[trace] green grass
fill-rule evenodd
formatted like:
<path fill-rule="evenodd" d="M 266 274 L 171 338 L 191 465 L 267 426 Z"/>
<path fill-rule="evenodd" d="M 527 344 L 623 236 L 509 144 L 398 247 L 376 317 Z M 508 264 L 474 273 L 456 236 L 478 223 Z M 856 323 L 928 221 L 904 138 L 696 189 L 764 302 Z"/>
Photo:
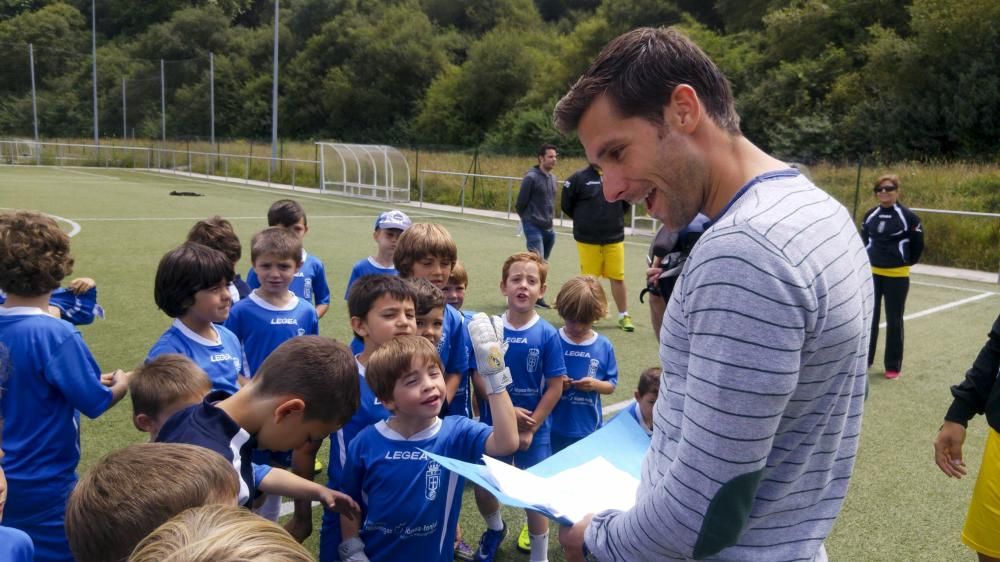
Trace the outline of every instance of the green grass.
<path fill-rule="evenodd" d="M 108 318 L 82 329 L 85 339 L 104 370 L 135 367 L 170 322 L 153 304 L 153 276 L 161 255 L 182 241 L 194 221 L 217 213 L 231 219 L 245 244 L 255 231 L 265 226 L 265 211 L 273 200 L 291 195 L 301 201 L 310 217 L 306 248 L 325 262 L 334 303 L 321 325 L 321 333 L 346 341 L 350 334 L 342 297 L 351 265 L 374 250 L 370 235 L 373 219 L 385 207 L 375 203 L 213 183 L 135 171 L 0 167 L 0 207 L 32 208 L 77 221 L 83 229 L 72 241 L 76 263 L 73 275 L 95 277 Z M 958 537 L 978 466 L 986 423 L 980 418 L 971 423 L 965 458 L 972 475 L 960 481 L 948 480 L 934 467 L 930 445 L 950 400 L 947 387 L 958 382 L 981 346 L 1000 305 L 1000 296 L 994 295 L 976 302 L 907 322 L 907 351 L 903 377 L 894 383 L 881 377 L 881 370 L 873 370 L 861 449 L 847 501 L 827 546 L 834 560 L 947 560 L 972 559 Z M 415 208 L 407 210 L 415 220 L 443 223 L 455 238 L 470 277 L 466 308 L 501 313 L 504 304 L 498 288 L 502 259 L 524 247 L 512 223 L 445 213 L 432 214 Z M 629 299 L 638 330 L 631 335 L 619 331 L 610 317 L 595 327 L 614 343 L 621 370 L 620 387 L 605 403 L 628 400 L 641 370 L 659 362 L 647 312 L 637 301 L 648 238 L 629 238 L 626 247 Z M 97 420 L 84 420 L 82 472 L 107 452 L 146 438 L 130 424 L 130 406 L 126 400 Z M 984 291 L 998 291 L 997 286 L 915 276 L 906 311 L 911 313 L 963 299 Z M 553 253 L 548 287 L 552 297 L 563 282 L 577 272 L 577 258 L 571 236 L 561 230 Z M 466 494 L 462 522 L 467 542 L 475 543 L 483 528 L 470 493 Z M 527 559 L 515 551 L 513 536 L 504 543 L 503 560 Z M 524 516 L 510 509 L 505 516 L 515 535 Z M 307 547 L 317 551 L 319 511 Z M 205 197 L 170 197 L 170 190 L 198 191 Z M 563 559 L 553 533 L 549 558 Z M 558 326 L 557 314 L 543 310 L 542 315 Z M 239 268 L 244 273 L 249 262 L 248 250 Z M 919 283 L 950 285 L 960 289 L 932 286 Z"/>

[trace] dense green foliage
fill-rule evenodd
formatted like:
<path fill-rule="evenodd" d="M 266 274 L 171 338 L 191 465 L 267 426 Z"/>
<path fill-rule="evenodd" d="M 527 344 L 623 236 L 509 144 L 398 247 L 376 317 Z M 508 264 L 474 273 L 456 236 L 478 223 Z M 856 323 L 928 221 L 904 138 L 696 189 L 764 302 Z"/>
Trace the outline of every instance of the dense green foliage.
<path fill-rule="evenodd" d="M 1000 134 L 1000 4 L 994 0 L 602 0 L 286 0 L 280 4 L 280 135 L 284 138 L 318 138 L 402 144 L 476 145 L 517 150 L 549 139 L 576 146 L 551 129 L 551 108 L 608 40 L 639 25 L 679 25 L 718 62 L 733 82 L 745 134 L 763 147 L 790 159 L 810 161 L 870 155 L 880 160 L 957 158 L 989 160 L 997 157 Z M 210 133 L 208 53 L 215 54 L 216 133 L 219 137 L 268 138 L 271 120 L 273 0 L 171 0 L 156 2 L 102 0 L 97 3 L 100 132 L 104 137 L 161 136 L 160 61 L 164 60 L 166 135 L 170 138 L 206 138 Z M 28 44 L 34 45 L 40 135 L 47 137 L 85 137 L 92 134 L 90 0 L 0 0 L 0 43 L 6 55 L 0 70 L 0 135 L 31 136 L 32 130 Z"/>

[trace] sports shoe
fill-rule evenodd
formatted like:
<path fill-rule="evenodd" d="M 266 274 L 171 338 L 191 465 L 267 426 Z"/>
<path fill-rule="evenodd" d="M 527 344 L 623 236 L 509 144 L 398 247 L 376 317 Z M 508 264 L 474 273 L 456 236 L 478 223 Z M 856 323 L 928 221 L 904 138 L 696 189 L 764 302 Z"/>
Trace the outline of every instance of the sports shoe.
<path fill-rule="evenodd" d="M 631 318 L 628 314 L 618 319 L 618 325 L 623 331 L 628 332 L 633 332 L 635 328 Z"/>
<path fill-rule="evenodd" d="M 539 298 L 536 302 L 535 305 L 536 307 L 546 309 L 551 309 L 552 307 L 548 303 L 547 304 L 543 298 Z"/>
<path fill-rule="evenodd" d="M 320 474 L 322 471 L 324 467 L 323 463 L 317 459 L 314 464 L 314 476 Z"/>
<path fill-rule="evenodd" d="M 460 539 L 455 543 L 454 556 L 454 560 L 465 562 L 473 562 L 476 558 L 476 553 L 464 540 Z"/>
<path fill-rule="evenodd" d="M 885 378 L 892 380 L 896 379 L 901 375 L 900 371 L 888 370 L 886 371 L 885 372 Z"/>
<path fill-rule="evenodd" d="M 500 531 L 496 531 L 488 529 L 482 534 L 477 551 L 475 553 L 474 560 L 481 562 L 489 562 L 493 561 L 500 546 L 507 534 L 508 530 L 507 526 L 504 522 L 503 527 Z"/>
<path fill-rule="evenodd" d="M 517 542 L 517 549 L 523 552 L 530 553 L 531 551 L 531 547 L 530 536 L 528 528 L 527 523 L 525 523 L 520 532 Z"/>

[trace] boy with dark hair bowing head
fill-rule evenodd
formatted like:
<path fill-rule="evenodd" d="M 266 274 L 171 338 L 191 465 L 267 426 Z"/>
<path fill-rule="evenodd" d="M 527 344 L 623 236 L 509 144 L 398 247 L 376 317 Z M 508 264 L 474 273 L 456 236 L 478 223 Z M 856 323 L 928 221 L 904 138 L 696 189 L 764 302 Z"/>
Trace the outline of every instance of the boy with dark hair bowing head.
<path fill-rule="evenodd" d="M 52 219 L 37 212 L 15 211 L 0 214 L 0 287 L 7 295 L 7 300 L 0 308 L 0 383 L 3 387 L 0 410 L 5 420 L 2 436 L 5 453 L 3 463 L 7 484 L 7 501 L 3 509 L 3 525 L 24 531 L 33 540 L 36 560 L 72 560 L 64 528 L 66 501 L 77 480 L 75 470 L 80 459 L 79 436 L 80 412 L 92 418 L 100 416 L 127 393 L 128 375 L 120 370 L 103 376 L 79 332 L 69 323 L 48 315 L 49 296 L 73 267 L 69 238 Z"/>
<path fill-rule="evenodd" d="M 166 353 L 177 353 L 189 357 L 209 376 L 214 390 L 236 393 L 246 370 L 243 347 L 236 335 L 221 324 L 229 317 L 232 301 L 228 286 L 236 275 L 232 264 L 223 253 L 200 244 L 187 243 L 172 250 L 163 256 L 158 266 L 155 280 L 154 295 L 157 306 L 173 319 L 173 323 L 150 349 L 146 362 Z"/>
<path fill-rule="evenodd" d="M 330 301 L 330 293 L 325 274 L 324 266 L 321 260 L 302 249 L 299 268 L 289 289 L 302 299 L 315 305 L 317 317 L 322 318 L 328 310 Z M 299 202 L 289 199 L 284 199 L 274 202 L 267 213 L 268 227 L 283 227 L 289 229 L 301 242 L 309 230 L 305 211 Z M 261 281 L 252 267 L 247 276 L 247 282 L 251 288 L 255 289 L 261 286 Z"/>
<path fill-rule="evenodd" d="M 130 377 L 129 390 L 133 408 L 132 420 L 136 429 L 150 434 L 150 441 L 155 441 L 161 427 L 176 412 L 192 405 L 200 403 L 211 390 L 211 384 L 206 374 L 188 357 L 178 354 L 164 354 L 138 367 Z"/>
<path fill-rule="evenodd" d="M 353 517 L 357 511 L 357 505 L 345 495 L 281 469 L 251 465 L 251 453 L 257 446 L 273 450 L 293 449 L 308 442 L 319 441 L 345 423 L 356 411 L 359 400 L 355 366 L 347 347 L 335 341 L 317 336 L 302 336 L 285 342 L 270 355 L 250 382 L 233 395 L 219 391 L 209 394 L 202 403 L 191 406 L 173 415 L 161 428 L 156 441 L 195 444 L 214 450 L 230 462 L 241 478 L 237 502 L 249 508 L 258 492 L 283 495 L 302 500 L 318 500 L 327 508 Z"/>
<path fill-rule="evenodd" d="M 124 560 L 144 537 L 167 520 L 186 509 L 208 504 L 233 505 L 239 487 L 237 475 L 221 456 L 205 448 L 192 445 L 160 443 L 142 443 L 106 455 L 84 475 L 71 496 L 67 508 L 66 528 L 72 550 L 77 562 L 99 562 Z"/>
<path fill-rule="evenodd" d="M 480 313 L 469 326 L 480 361 L 480 371 L 487 383 L 493 419 L 493 427 L 459 416 L 438 417 L 446 391 L 440 359 L 434 347 L 427 339 L 417 336 L 399 336 L 374 352 L 368 364 L 367 379 L 376 395 L 394 415 L 362 431 L 351 444 L 344 472 L 343 489 L 361 503 L 365 516 L 362 521 L 342 519 L 343 540 L 339 549 L 341 560 L 356 562 L 370 560 L 413 560 L 450 562 L 454 557 L 454 535 L 460 509 L 464 479 L 429 459 L 424 450 L 477 463 L 484 453 L 499 457 L 512 453 L 518 447 L 517 422 L 507 389 L 511 373 L 504 367 L 502 346 L 503 328 L 498 318 L 495 323 Z"/>

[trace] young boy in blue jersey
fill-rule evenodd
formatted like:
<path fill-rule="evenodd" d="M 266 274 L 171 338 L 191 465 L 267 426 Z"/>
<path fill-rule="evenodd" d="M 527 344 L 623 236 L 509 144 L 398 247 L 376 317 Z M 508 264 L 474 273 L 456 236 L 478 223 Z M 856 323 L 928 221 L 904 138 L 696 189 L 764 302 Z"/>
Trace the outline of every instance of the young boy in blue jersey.
<path fill-rule="evenodd" d="M 551 430 L 552 452 L 557 453 L 600 428 L 603 422 L 601 396 L 613 393 L 617 385 L 618 367 L 613 346 L 607 338 L 593 330 L 593 323 L 607 316 L 608 308 L 607 299 L 603 289 L 597 279 L 587 274 L 570 278 L 559 291 L 556 302 L 556 309 L 566 324 L 559 331 L 567 374 L 563 378 L 563 392 L 560 400 L 551 413 Z"/>
<path fill-rule="evenodd" d="M 360 406 L 352 418 L 331 437 L 327 487 L 331 489 L 341 489 L 343 468 L 347 460 L 348 447 L 353 439 L 365 428 L 389 417 L 390 413 L 375 395 L 366 380 L 366 366 L 371 355 L 379 348 L 398 336 L 413 335 L 416 329 L 413 291 L 410 285 L 400 277 L 383 275 L 364 276 L 354 284 L 348 299 L 348 307 L 352 330 L 363 342 L 363 350 L 354 356 L 358 375 L 355 384 L 361 394 Z M 331 562 L 338 559 L 338 547 L 341 541 L 340 518 L 334 513 L 324 513 L 320 541 L 320 561 Z M 297 501 L 293 521 L 311 531 L 311 507 Z M 295 537 L 308 536 L 308 532 L 292 532 Z"/>
<path fill-rule="evenodd" d="M 251 378 L 269 354 L 282 343 L 297 336 L 318 334 L 318 316 L 314 306 L 289 290 L 299 269 L 302 243 L 288 228 L 272 227 L 255 234 L 252 241 L 251 256 L 254 271 L 259 284 L 249 296 L 234 305 L 225 324 L 239 339 L 243 346 L 247 360 L 247 371 Z"/>
<path fill-rule="evenodd" d="M 454 559 L 454 532 L 460 508 L 464 479 L 429 459 L 424 450 L 471 462 L 479 462 L 483 455 L 500 456 L 512 453 L 518 447 L 517 422 L 507 389 L 511 373 L 504 367 L 502 346 L 503 330 L 498 318 L 496 323 L 480 313 L 470 325 L 478 356 L 483 359 L 479 369 L 487 383 L 493 419 L 493 427 L 459 416 L 438 417 L 446 391 L 442 364 L 434 346 L 420 336 L 401 336 L 385 344 L 373 354 L 368 364 L 367 379 L 375 394 L 392 413 L 391 417 L 363 430 L 351 443 L 344 472 L 343 488 L 362 505 L 364 517 L 361 521 L 342 519 L 343 541 L 339 548 L 341 561 L 388 561 L 411 560 L 449 562 Z"/>
<path fill-rule="evenodd" d="M 292 292 L 306 301 L 314 304 L 318 318 L 322 318 L 328 310 L 330 302 L 330 293 L 326 278 L 324 266 L 321 260 L 315 256 L 309 254 L 303 249 L 301 253 L 300 266 L 290 286 Z M 298 202 L 288 199 L 281 199 L 272 204 L 267 215 L 269 228 L 278 226 L 288 228 L 301 242 L 309 230 L 304 209 Z M 247 283 L 254 289 L 260 287 L 261 281 L 252 267 L 247 276 Z"/>
<path fill-rule="evenodd" d="M 24 532 L 14 528 L 0 525 L 0 560 L 15 562 L 34 562 L 34 546 L 29 536 Z M 0 465 L 0 522 L 3 518 L 3 508 L 6 501 L 7 485 L 2 465 Z M 3 458 L 3 450 L 0 448 L 0 462 Z M 2 419 L 0 419 L 0 426 L 2 426 Z"/>
<path fill-rule="evenodd" d="M 347 347 L 331 339 L 315 336 L 302 336 L 286 341 L 271 353 L 251 380 L 234 395 L 215 390 L 203 402 L 184 409 L 171 416 L 159 431 L 157 442 L 189 443 L 211 449 L 224 457 L 240 476 L 238 503 L 249 507 L 259 492 L 292 497 L 298 500 L 319 501 L 327 508 L 355 517 L 358 507 L 349 497 L 282 469 L 251 464 L 253 449 L 290 450 L 309 442 L 320 441 L 350 418 L 358 408 L 359 398 L 354 361 Z"/>
<path fill-rule="evenodd" d="M 249 296 L 234 305 L 225 325 L 237 336 L 244 348 L 249 376 L 253 376 L 270 353 L 282 343 L 297 336 L 319 334 L 317 310 L 308 302 L 292 293 L 289 288 L 300 265 L 299 260 L 302 253 L 302 242 L 288 228 L 270 227 L 254 235 L 251 246 L 251 257 L 254 271 L 260 284 Z M 292 465 L 291 452 L 257 450 L 253 462 L 286 468 Z M 255 512 L 275 522 L 280 512 L 280 496 L 268 496 Z M 300 476 L 312 475 L 299 473 Z"/>
<path fill-rule="evenodd" d="M 347 300 L 352 286 L 355 281 L 366 275 L 397 275 L 398 273 L 394 265 L 393 258 L 398 239 L 402 232 L 411 226 L 412 220 L 400 210 L 394 209 L 380 213 L 375 222 L 375 228 L 373 238 L 377 246 L 377 254 L 360 260 L 353 266 L 346 288 L 344 299 Z"/>
<path fill-rule="evenodd" d="M 131 398 L 133 409 L 132 417 L 134 426 L 139 430 L 150 434 L 150 441 L 155 441 L 161 427 L 173 414 L 192 405 L 200 403 L 211 390 L 211 383 L 206 374 L 188 357 L 178 354 L 163 354 L 145 363 L 134 371 L 129 381 L 129 394 Z"/>
<path fill-rule="evenodd" d="M 474 351 L 467 338 L 468 362 L 468 369 L 462 376 L 453 401 L 449 406 L 448 415 L 463 415 L 467 417 L 477 417 L 479 409 L 476 403 L 476 394 L 480 395 L 480 400 L 486 400 L 482 388 L 478 388 L 473 393 L 473 386 L 476 380 L 474 376 L 476 367 Z M 468 284 L 468 277 L 466 269 L 461 262 L 455 261 L 447 282 L 442 290 L 446 304 L 454 308 L 462 315 L 464 323 L 468 324 L 474 314 L 473 311 L 463 310 L 465 295 Z"/>
<path fill-rule="evenodd" d="M 220 252 L 202 245 L 188 243 L 168 252 L 160 261 L 155 278 L 154 295 L 157 306 L 175 320 L 149 351 L 146 361 L 167 353 L 177 353 L 191 358 L 212 380 L 212 389 L 234 394 L 238 389 L 245 372 L 243 347 L 236 335 L 220 324 L 228 318 L 232 302 L 228 286 L 236 274 L 229 259 Z"/>
<path fill-rule="evenodd" d="M 0 308 L 0 355 L 2 394 L 0 398 L 0 411 L 5 419 L 2 436 L 5 455 L 2 460 L 7 484 L 7 497 L 2 524 L 28 534 L 34 544 L 36 560 L 72 560 L 64 529 L 66 501 L 77 480 L 75 470 L 80 458 L 80 413 L 96 419 L 127 393 L 128 374 L 118 371 L 103 376 L 79 332 L 69 323 L 48 315 L 49 295 L 70 272 L 73 264 L 68 237 L 51 218 L 36 212 L 16 211 L 0 214 L 0 287 L 7 295 L 7 300 Z"/>
<path fill-rule="evenodd" d="M 412 224 L 400 237 L 394 255 L 394 262 L 401 278 L 425 278 L 439 289 L 443 289 L 447 282 L 454 264 L 457 260 L 457 247 L 449 232 L 442 225 L 426 223 Z M 468 370 L 467 335 L 461 313 L 451 305 L 445 305 L 445 313 L 441 340 L 438 346 L 439 353 L 446 372 L 447 397 L 446 404 L 449 410 L 462 379 Z"/>
<path fill-rule="evenodd" d="M 109 454 L 97 462 L 82 478 L 70 497 L 67 507 L 66 530 L 72 552 L 77 562 L 101 562 L 126 560 L 136 545 L 148 534 L 175 515 L 189 508 L 210 504 L 234 505 L 239 486 L 237 477 L 231 466 L 219 455 L 208 449 L 193 445 L 170 443 L 144 443 L 132 445 Z"/>
<path fill-rule="evenodd" d="M 655 403 L 658 398 L 662 369 L 658 367 L 649 367 L 641 373 L 634 396 L 635 402 L 627 407 L 628 414 L 643 428 L 647 435 L 653 435 L 653 423 L 652 414 Z"/>
<path fill-rule="evenodd" d="M 216 215 L 207 219 L 199 220 L 192 227 L 187 236 L 187 242 L 201 244 L 222 252 L 230 261 L 235 269 L 242 256 L 242 245 L 230 221 Z M 237 272 L 229 286 L 233 304 L 250 295 L 251 288 Z"/>
<path fill-rule="evenodd" d="M 563 386 L 562 377 L 567 374 L 558 331 L 535 312 L 535 303 L 545 295 L 548 264 L 534 252 L 520 252 L 509 257 L 503 264 L 500 288 L 509 306 L 503 317 L 505 342 L 508 346 L 505 358 L 513 380 L 509 389 L 517 417 L 520 443 L 518 452 L 511 456 L 499 459 L 522 469 L 534 466 L 551 455 L 551 422 L 548 416 L 561 398 Z M 486 514 L 487 529 L 481 538 L 477 559 L 492 559 L 506 534 L 506 526 L 500 521 L 499 502 L 491 495 L 476 487 L 476 500 L 481 513 Z M 547 561 L 548 545 L 548 519 L 540 513 L 526 510 L 527 522 L 518 539 L 518 549 L 531 552 L 530 561 Z M 487 407 L 484 417 L 490 420 L 492 412 Z"/>

